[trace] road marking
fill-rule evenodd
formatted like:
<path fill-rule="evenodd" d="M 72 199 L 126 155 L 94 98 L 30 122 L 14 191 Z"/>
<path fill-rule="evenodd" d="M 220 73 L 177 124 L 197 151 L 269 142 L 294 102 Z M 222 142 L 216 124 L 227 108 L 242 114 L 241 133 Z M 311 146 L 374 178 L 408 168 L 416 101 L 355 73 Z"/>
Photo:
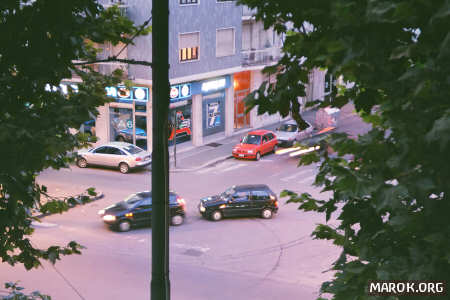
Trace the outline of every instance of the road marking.
<path fill-rule="evenodd" d="M 173 243 L 172 245 L 177 248 L 186 249 L 190 249 L 200 251 L 204 253 L 210 250 L 210 248 L 206 247 L 194 246 L 185 244 L 177 243 Z"/>
<path fill-rule="evenodd" d="M 304 183 L 311 180 L 312 178 L 314 182 L 314 180 L 316 176 L 316 174 L 312 174 L 314 175 L 311 175 L 302 179 L 297 182 L 298 183 Z"/>
<path fill-rule="evenodd" d="M 310 173 L 316 171 L 316 169 L 314 168 L 308 168 L 306 169 L 301 169 L 301 171 L 299 172 L 297 172 L 289 176 L 284 177 L 279 180 L 284 181 L 286 181 L 284 182 L 290 181 L 296 178 Z M 315 174 L 314 175 L 315 177 Z"/>
<path fill-rule="evenodd" d="M 226 172 L 229 171 L 242 167 L 246 166 L 246 164 L 242 163 L 238 163 L 240 164 L 236 164 L 224 169 L 216 170 L 220 173 Z"/>

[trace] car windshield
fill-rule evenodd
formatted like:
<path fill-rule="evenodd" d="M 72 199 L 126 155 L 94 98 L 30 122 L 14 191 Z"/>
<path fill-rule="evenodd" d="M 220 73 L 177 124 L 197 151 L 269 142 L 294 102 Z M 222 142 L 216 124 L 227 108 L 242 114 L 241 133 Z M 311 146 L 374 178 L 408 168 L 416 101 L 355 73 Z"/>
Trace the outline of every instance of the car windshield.
<path fill-rule="evenodd" d="M 144 150 L 140 148 L 133 145 L 129 145 L 123 148 L 123 149 L 127 151 L 128 153 L 132 154 L 136 154 L 141 152 L 144 151 Z"/>
<path fill-rule="evenodd" d="M 253 144 L 255 145 L 260 144 L 261 136 L 259 135 L 255 135 L 249 134 L 242 139 L 242 143 L 245 144 Z"/>
<path fill-rule="evenodd" d="M 139 194 L 132 194 L 128 196 L 125 200 L 118 203 L 118 206 L 120 206 L 124 208 L 129 209 L 133 207 L 143 199 L 144 199 L 144 195 L 141 193 L 137 193 Z"/>
<path fill-rule="evenodd" d="M 223 192 L 220 196 L 222 198 L 228 198 L 235 193 L 235 191 L 233 187 L 231 187 L 229 188 Z"/>
<path fill-rule="evenodd" d="M 279 131 L 290 132 L 296 132 L 297 130 L 297 125 L 291 124 L 283 124 L 279 129 Z"/>

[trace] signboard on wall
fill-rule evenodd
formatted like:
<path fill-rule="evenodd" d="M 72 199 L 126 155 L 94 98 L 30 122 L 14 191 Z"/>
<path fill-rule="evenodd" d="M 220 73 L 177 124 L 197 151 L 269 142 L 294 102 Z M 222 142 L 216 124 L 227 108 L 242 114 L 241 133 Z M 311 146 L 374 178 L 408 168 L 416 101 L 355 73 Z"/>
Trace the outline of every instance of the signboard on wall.
<path fill-rule="evenodd" d="M 221 118 L 220 103 L 218 102 L 211 102 L 207 104 L 207 128 L 213 128 L 217 127 L 221 125 Z"/>
<path fill-rule="evenodd" d="M 183 84 L 171 86 L 169 97 L 170 97 L 170 102 L 172 103 L 184 100 L 185 99 L 191 97 L 192 94 L 191 85 L 190 83 L 186 83 L 184 84 Z"/>

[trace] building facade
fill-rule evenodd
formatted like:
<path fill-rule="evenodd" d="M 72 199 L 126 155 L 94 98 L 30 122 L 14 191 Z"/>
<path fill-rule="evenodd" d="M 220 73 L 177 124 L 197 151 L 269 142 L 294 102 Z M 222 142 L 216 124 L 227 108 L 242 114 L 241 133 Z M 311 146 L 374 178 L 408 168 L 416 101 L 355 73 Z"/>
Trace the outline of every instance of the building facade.
<path fill-rule="evenodd" d="M 243 99 L 252 91 L 258 89 L 261 83 L 266 80 L 273 82 L 276 76 L 266 78 L 261 71 L 265 66 L 276 63 L 280 57 L 283 37 L 278 35 L 272 30 L 264 30 L 262 22 L 255 22 L 252 11 L 229 0 L 169 0 L 169 35 L 169 74 L 170 80 L 169 145 L 175 141 L 191 143 L 195 146 L 200 146 L 211 140 L 233 135 L 249 128 L 255 128 L 281 121 L 279 114 L 258 116 L 255 109 L 246 114 Z M 110 141 L 126 141 L 148 149 L 152 148 L 152 103 L 159 99 L 152 99 L 152 73 L 150 67 L 115 63 L 117 64 L 98 64 L 98 70 L 107 73 L 117 68 L 121 68 L 128 79 L 134 83 L 130 90 L 124 86 L 108 87 L 105 92 L 114 100 L 99 109 L 99 115 L 95 121 L 95 133 L 100 144 Z M 122 51 L 123 45 L 102 45 L 103 51 L 100 56 L 107 57 L 121 53 L 119 57 L 152 62 L 152 35 L 147 36 L 140 37 Z M 104 6 L 119 5 L 124 13 L 139 26 L 151 18 L 151 1 L 141 0 L 99 0 Z"/>

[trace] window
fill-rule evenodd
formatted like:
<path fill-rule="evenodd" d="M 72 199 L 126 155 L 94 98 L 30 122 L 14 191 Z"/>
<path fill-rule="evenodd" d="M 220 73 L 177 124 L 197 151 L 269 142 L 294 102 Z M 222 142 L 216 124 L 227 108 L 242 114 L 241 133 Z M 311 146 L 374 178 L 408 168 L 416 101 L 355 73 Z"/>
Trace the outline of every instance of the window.
<path fill-rule="evenodd" d="M 99 154 L 109 154 L 109 147 L 99 147 L 101 148 L 97 148 L 94 152 L 94 153 Z"/>
<path fill-rule="evenodd" d="M 125 153 L 124 153 L 119 149 L 111 147 L 110 149 L 110 153 L 108 154 L 121 155 L 125 155 Z"/>
<path fill-rule="evenodd" d="M 180 4 L 182 5 L 189 4 L 198 4 L 198 0 L 180 0 Z"/>
<path fill-rule="evenodd" d="M 253 191 L 252 192 L 252 198 L 255 200 L 265 200 L 269 198 L 269 195 L 267 191 L 255 190 Z"/>
<path fill-rule="evenodd" d="M 226 29 L 218 29 L 216 32 L 216 57 L 220 57 L 234 55 L 235 53 L 235 32 L 234 28 L 228 28 Z"/>
<path fill-rule="evenodd" d="M 198 60 L 199 56 L 199 41 L 200 43 L 199 35 L 199 32 L 198 32 L 193 33 L 179 34 L 179 60 L 181 61 L 185 61 Z"/>

